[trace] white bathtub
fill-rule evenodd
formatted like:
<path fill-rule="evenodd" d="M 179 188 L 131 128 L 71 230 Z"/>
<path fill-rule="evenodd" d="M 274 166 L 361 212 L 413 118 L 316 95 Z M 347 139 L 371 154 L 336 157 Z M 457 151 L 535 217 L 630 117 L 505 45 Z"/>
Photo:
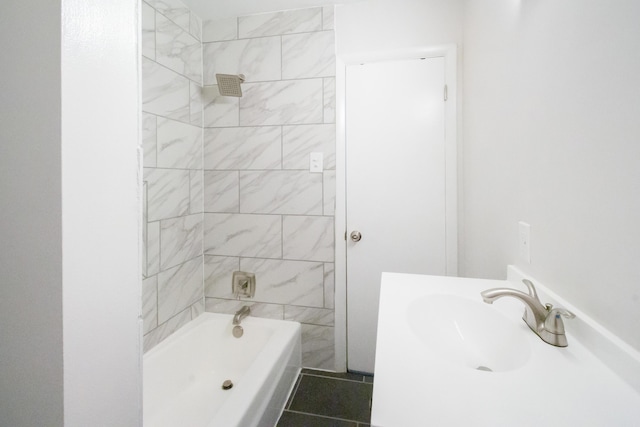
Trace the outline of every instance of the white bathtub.
<path fill-rule="evenodd" d="M 248 317 L 243 320 L 244 336 L 235 339 L 232 334 L 232 316 L 210 313 L 204 313 L 144 355 L 144 400 L 144 427 L 254 427 L 273 427 L 276 422 L 299 372 L 301 363 L 300 323 Z M 222 383 L 229 378 L 235 385 L 229 390 L 222 390 Z"/>

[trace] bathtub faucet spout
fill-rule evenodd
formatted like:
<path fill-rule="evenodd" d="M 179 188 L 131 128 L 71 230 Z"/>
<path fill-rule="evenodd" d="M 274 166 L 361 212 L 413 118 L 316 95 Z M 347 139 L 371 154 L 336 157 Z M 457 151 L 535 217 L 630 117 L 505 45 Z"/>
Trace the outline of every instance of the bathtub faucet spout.
<path fill-rule="evenodd" d="M 233 320 L 233 325 L 240 325 L 241 321 L 246 317 L 249 316 L 250 312 L 251 312 L 250 307 L 245 305 L 239 310 L 235 313 Z"/>

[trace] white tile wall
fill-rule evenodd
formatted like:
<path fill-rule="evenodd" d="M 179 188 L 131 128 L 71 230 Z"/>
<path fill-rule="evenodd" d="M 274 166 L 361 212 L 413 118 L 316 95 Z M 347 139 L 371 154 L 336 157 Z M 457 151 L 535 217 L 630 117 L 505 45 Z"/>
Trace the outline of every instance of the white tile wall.
<path fill-rule="evenodd" d="M 282 258 L 282 228 L 281 217 L 277 215 L 218 214 L 205 213 L 205 253 L 211 255 L 238 256 L 251 257 Z"/>
<path fill-rule="evenodd" d="M 261 302 L 318 307 L 323 307 L 323 264 L 314 262 L 277 260 L 250 258 L 241 258 L 240 267 L 242 271 L 254 272 L 256 276 L 256 291 L 255 300 Z"/>
<path fill-rule="evenodd" d="M 180 0 L 144 0 L 152 7 L 163 15 L 171 20 L 183 29 L 189 32 L 191 13 L 187 6 Z"/>
<path fill-rule="evenodd" d="M 303 323 L 304 366 L 333 369 L 334 265 L 335 155 L 335 65 L 333 22 L 333 7 L 271 13 L 204 23 L 204 94 L 205 244 L 205 310 L 232 313 L 245 304 L 252 305 L 252 315 L 295 320 Z M 231 275 L 238 269 L 255 273 L 257 281 L 256 296 L 250 300 L 236 301 L 231 291 Z M 215 83 L 215 73 L 242 73 L 246 75 L 242 98 L 219 97 Z M 310 152 L 323 152 L 324 172 L 320 174 L 308 172 Z"/>
<path fill-rule="evenodd" d="M 259 127 L 244 127 L 209 129 L 205 129 L 204 165 L 206 169 L 229 170 L 248 170 L 281 169 L 282 163 L 282 126 L 261 126 Z"/>
<path fill-rule="evenodd" d="M 203 89 L 204 127 L 220 127 L 237 126 L 239 123 L 239 98 L 221 96 L 216 84 L 212 86 L 205 86 Z"/>
<path fill-rule="evenodd" d="M 201 42 L 189 33 L 161 14 L 156 12 L 156 23 L 155 27 L 156 33 L 155 41 L 156 51 L 155 60 L 166 67 L 199 83 L 202 83 L 202 53 Z"/>
<path fill-rule="evenodd" d="M 144 242 L 143 287 L 142 292 L 144 348 L 148 350 L 205 309 L 202 277 L 204 228 L 203 213 L 203 111 L 201 21 L 179 0 L 144 0 L 142 4 L 142 92 L 143 104 L 142 125 L 144 157 Z"/>
<path fill-rule="evenodd" d="M 293 306 L 285 306 L 284 314 L 285 320 L 289 320 L 312 325 L 327 326 L 334 326 L 334 311 L 329 309 L 316 308 Z"/>
<path fill-rule="evenodd" d="M 148 221 L 152 221 L 186 215 L 188 213 L 190 201 L 190 184 L 189 180 L 190 176 L 189 170 L 173 169 L 148 168 L 144 170 L 144 178 L 147 183 L 147 203 Z"/>
<path fill-rule="evenodd" d="M 283 256 L 287 259 L 310 260 L 329 262 L 334 262 L 334 222 L 333 217 L 291 216 L 283 216 Z"/>
<path fill-rule="evenodd" d="M 142 133 L 144 156 L 143 164 L 147 168 L 156 167 L 157 163 L 157 116 L 143 112 L 142 117 Z"/>
<path fill-rule="evenodd" d="M 143 346 L 145 352 L 149 350 L 173 333 L 175 331 L 186 324 L 192 319 L 191 308 L 189 307 L 171 318 L 161 325 L 150 331 L 144 335 Z"/>
<path fill-rule="evenodd" d="M 160 268 L 164 271 L 172 267 L 199 256 L 202 254 L 203 234 L 203 225 L 202 214 L 195 214 L 160 221 L 160 238 L 161 244 L 160 251 L 161 255 L 160 260 Z"/>
<path fill-rule="evenodd" d="M 189 307 L 203 297 L 202 284 L 202 272 L 203 264 L 202 255 L 182 264 L 158 273 L 158 323 L 162 324 L 185 309 Z"/>
<path fill-rule="evenodd" d="M 316 123 L 323 123 L 323 79 L 302 79 L 300 80 L 285 80 L 273 82 L 243 84 L 243 96 L 240 100 L 240 125 L 245 126 L 293 124 Z"/>
<path fill-rule="evenodd" d="M 190 84 L 190 120 L 191 124 L 195 125 L 202 128 L 203 124 L 203 101 L 204 103 L 203 94 L 203 87 L 200 85 L 191 81 Z"/>
<path fill-rule="evenodd" d="M 238 38 L 238 19 L 234 17 L 217 20 L 211 20 L 203 22 L 203 36 L 202 41 L 207 42 L 233 40 Z"/>
<path fill-rule="evenodd" d="M 240 212 L 239 181 L 239 171 L 207 171 L 204 172 L 204 183 L 205 187 L 204 199 L 205 203 L 204 208 L 205 212 L 212 212 L 235 213 Z"/>
<path fill-rule="evenodd" d="M 143 111 L 161 116 L 183 121 L 188 121 L 190 116 L 190 96 L 189 79 L 143 56 L 142 61 L 142 93 Z"/>
<path fill-rule="evenodd" d="M 321 369 L 326 369 L 330 370 L 334 369 L 334 348 L 333 344 L 334 340 L 334 329 L 333 327 L 302 324 L 302 360 L 303 366 L 314 367 Z"/>
<path fill-rule="evenodd" d="M 204 212 L 204 178 L 202 170 L 189 170 L 190 176 L 190 194 L 189 213 L 200 213 Z"/>
<path fill-rule="evenodd" d="M 228 74 L 244 74 L 246 82 L 277 80 L 281 79 L 281 37 L 263 37 L 265 38 L 250 39 L 205 43 L 203 48 L 206 59 L 204 73 L 204 85 L 216 85 L 215 73 Z"/>
<path fill-rule="evenodd" d="M 142 303 L 143 325 L 143 333 L 145 334 L 153 329 L 157 327 L 157 276 L 153 276 L 142 280 Z"/>
<path fill-rule="evenodd" d="M 233 314 L 246 305 L 251 308 L 251 316 L 274 319 L 279 320 L 283 320 L 284 305 L 276 304 L 257 303 L 250 300 L 233 300 L 213 298 L 206 298 L 205 303 L 205 311 L 227 314 Z"/>
<path fill-rule="evenodd" d="M 287 11 L 261 14 L 241 17 L 238 19 L 239 29 L 239 38 L 262 37 L 266 36 L 306 32 L 319 31 L 322 29 L 322 8 L 312 8 L 310 9 L 293 10 Z"/>
<path fill-rule="evenodd" d="M 335 216 L 336 180 L 336 175 L 335 171 L 328 170 L 323 172 L 323 186 L 324 190 L 323 197 L 323 214 L 326 216 Z"/>
<path fill-rule="evenodd" d="M 231 275 L 234 270 L 249 271 L 256 274 L 256 294 L 250 301 L 281 304 L 292 304 L 319 307 L 323 307 L 323 264 L 314 262 L 293 261 L 251 258 L 213 257 L 206 256 L 205 269 L 206 279 L 205 296 L 217 298 L 234 299 L 230 284 Z"/>
<path fill-rule="evenodd" d="M 142 4 L 143 125 L 145 198 L 143 313 L 146 351 L 204 310 L 232 314 L 243 305 L 251 305 L 253 316 L 302 321 L 304 366 L 333 369 L 334 246 L 333 227 L 335 199 L 335 70 L 333 6 L 271 13 L 202 23 L 180 0 L 145 0 Z M 235 300 L 231 291 L 231 274 L 239 269 L 256 273 L 257 295 L 251 300 Z M 220 97 L 215 79 L 215 73 L 246 74 L 242 98 Z M 323 152 L 325 170 L 322 174 L 308 172 L 309 152 Z"/>
<path fill-rule="evenodd" d="M 334 302 L 335 274 L 335 267 L 333 263 L 324 263 L 324 308 L 334 309 Z"/>
<path fill-rule="evenodd" d="M 333 30 L 334 28 L 334 6 L 325 6 L 322 11 L 323 21 L 323 29 L 326 30 Z"/>
<path fill-rule="evenodd" d="M 148 277 L 155 275 L 160 271 L 160 221 L 146 223 L 146 232 L 147 276 Z"/>
<path fill-rule="evenodd" d="M 157 168 L 185 169 L 202 169 L 202 128 L 181 122 L 160 117 L 157 120 Z"/>
<path fill-rule="evenodd" d="M 335 78 L 323 78 L 323 94 L 324 100 L 323 109 L 324 123 L 335 123 L 336 115 L 336 93 Z"/>
<path fill-rule="evenodd" d="M 283 169 L 309 169 L 309 153 L 314 152 L 323 152 L 323 157 L 324 169 L 335 169 L 335 151 L 336 129 L 334 124 L 322 124 L 318 125 L 307 125 L 283 126 Z"/>
<path fill-rule="evenodd" d="M 322 176 L 318 174 L 312 174 L 307 171 L 242 171 L 240 175 L 240 213 L 261 213 L 315 215 L 322 214 Z"/>
<path fill-rule="evenodd" d="M 155 60 L 155 29 L 156 31 L 155 22 L 155 10 L 145 2 L 142 2 L 141 14 L 142 16 L 142 26 L 141 30 L 142 36 L 141 42 L 142 48 L 142 55 Z"/>
<path fill-rule="evenodd" d="M 233 272 L 240 270 L 240 258 L 234 257 L 215 256 L 205 255 L 204 260 L 204 291 L 205 297 L 212 297 L 233 298 L 231 286 Z"/>
<path fill-rule="evenodd" d="M 191 21 L 190 22 L 190 26 L 189 31 L 191 35 L 197 39 L 197 40 L 202 41 L 202 21 L 195 13 L 191 12 L 190 17 Z"/>
<path fill-rule="evenodd" d="M 308 78 L 331 76 L 335 76 L 335 44 L 333 31 L 325 31 L 321 32 L 315 32 L 282 36 L 282 77 L 285 79 Z"/>

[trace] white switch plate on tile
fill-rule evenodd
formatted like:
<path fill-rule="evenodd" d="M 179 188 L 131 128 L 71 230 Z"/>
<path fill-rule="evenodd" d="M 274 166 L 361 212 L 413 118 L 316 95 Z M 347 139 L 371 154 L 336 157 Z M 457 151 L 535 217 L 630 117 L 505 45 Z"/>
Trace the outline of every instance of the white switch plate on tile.
<path fill-rule="evenodd" d="M 531 262 L 530 255 L 530 224 L 520 221 L 518 225 L 519 225 L 519 248 L 520 258 L 528 264 Z"/>
<path fill-rule="evenodd" d="M 323 153 L 321 152 L 311 152 L 310 155 L 310 172 L 315 173 L 319 173 L 323 172 Z"/>

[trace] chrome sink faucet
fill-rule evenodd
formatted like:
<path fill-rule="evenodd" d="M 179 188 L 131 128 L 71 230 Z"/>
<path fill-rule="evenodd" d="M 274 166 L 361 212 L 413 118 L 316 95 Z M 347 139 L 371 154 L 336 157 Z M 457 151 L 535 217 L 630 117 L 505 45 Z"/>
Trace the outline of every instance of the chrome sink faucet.
<path fill-rule="evenodd" d="M 554 308 L 550 303 L 543 306 L 538 297 L 535 287 L 531 281 L 524 279 L 523 282 L 528 288 L 528 294 L 515 289 L 505 288 L 493 288 L 480 292 L 485 303 L 491 304 L 496 300 L 502 297 L 511 297 L 521 300 L 525 306 L 525 310 L 523 319 L 530 329 L 534 332 L 544 341 L 549 344 L 560 347 L 565 347 L 568 345 L 565 333 L 564 323 L 562 317 L 572 319 L 576 315 L 566 309 L 558 308 Z"/>
<path fill-rule="evenodd" d="M 241 321 L 246 317 L 249 316 L 250 312 L 251 312 L 250 307 L 245 305 L 241 309 L 236 312 L 233 318 L 233 325 L 240 325 Z"/>

